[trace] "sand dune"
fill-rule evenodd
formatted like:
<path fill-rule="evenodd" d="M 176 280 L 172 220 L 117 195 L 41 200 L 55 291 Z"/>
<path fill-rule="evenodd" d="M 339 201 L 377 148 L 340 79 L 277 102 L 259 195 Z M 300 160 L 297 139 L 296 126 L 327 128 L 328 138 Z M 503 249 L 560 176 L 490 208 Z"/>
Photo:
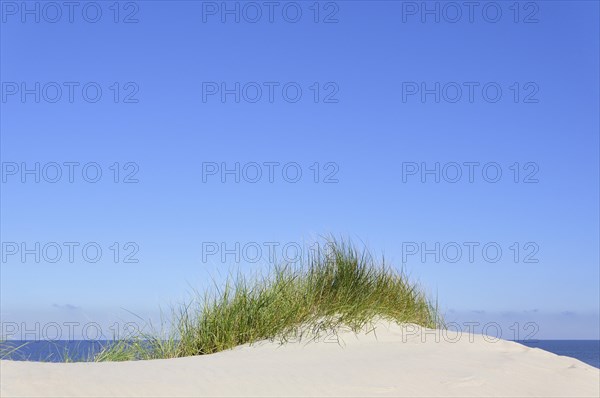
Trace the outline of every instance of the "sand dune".
<path fill-rule="evenodd" d="M 357 334 L 345 332 L 339 333 L 340 343 L 331 337 L 312 342 L 295 342 L 282 345 L 264 342 L 211 355 L 162 360 L 109 363 L 78 363 L 66 364 L 0 361 L 0 397 L 21 396 L 271 396 L 580 396 L 600 396 L 600 371 L 573 358 L 563 357 L 508 341 L 489 342 L 480 335 L 422 329 L 413 325 L 398 325 L 379 321 L 374 332 Z"/>

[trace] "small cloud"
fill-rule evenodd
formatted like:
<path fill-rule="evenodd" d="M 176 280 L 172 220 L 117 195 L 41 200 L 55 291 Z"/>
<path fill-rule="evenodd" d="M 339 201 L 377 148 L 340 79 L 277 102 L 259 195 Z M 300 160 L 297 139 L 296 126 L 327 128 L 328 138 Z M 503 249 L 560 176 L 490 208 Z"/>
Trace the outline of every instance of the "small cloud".
<path fill-rule="evenodd" d="M 58 304 L 54 303 L 52 306 L 55 308 L 64 309 L 73 311 L 74 310 L 79 310 L 82 308 L 71 304 Z"/>
<path fill-rule="evenodd" d="M 536 308 L 534 309 L 529 310 L 525 310 L 522 312 L 529 313 L 538 313 L 539 311 L 540 310 Z"/>
<path fill-rule="evenodd" d="M 472 313 L 479 314 L 485 314 L 485 311 L 483 310 L 471 310 Z"/>
<path fill-rule="evenodd" d="M 564 311 L 560 313 L 560 315 L 565 316 L 576 316 L 577 314 L 575 312 L 571 311 Z"/>

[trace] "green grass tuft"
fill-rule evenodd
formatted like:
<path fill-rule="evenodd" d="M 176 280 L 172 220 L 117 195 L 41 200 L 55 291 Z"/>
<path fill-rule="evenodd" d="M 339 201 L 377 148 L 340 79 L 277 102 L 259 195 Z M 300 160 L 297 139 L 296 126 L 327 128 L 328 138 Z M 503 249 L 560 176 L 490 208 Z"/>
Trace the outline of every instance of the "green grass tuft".
<path fill-rule="evenodd" d="M 115 361 L 168 358 L 210 354 L 262 340 L 276 340 L 282 342 L 308 337 L 313 338 L 323 331 L 334 331 L 342 326 L 357 331 L 376 319 L 386 319 L 401 323 L 413 323 L 428 327 L 441 327 L 442 322 L 436 306 L 431 303 L 417 285 L 409 283 L 407 275 L 388 266 L 383 262 L 378 265 L 366 251 L 358 251 L 353 245 L 330 239 L 326 250 L 319 252 L 302 265 L 291 265 L 275 266 L 270 276 L 250 279 L 240 274 L 227 280 L 224 287 L 205 294 L 193 302 L 173 311 L 173 331 L 166 336 L 159 333 L 143 333 L 116 341 L 96 356 L 95 361 Z"/>

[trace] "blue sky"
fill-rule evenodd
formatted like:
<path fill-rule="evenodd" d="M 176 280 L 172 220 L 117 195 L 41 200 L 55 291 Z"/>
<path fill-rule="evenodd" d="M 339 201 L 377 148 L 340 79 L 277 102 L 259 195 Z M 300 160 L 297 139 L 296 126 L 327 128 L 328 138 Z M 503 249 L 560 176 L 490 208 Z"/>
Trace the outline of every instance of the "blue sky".
<path fill-rule="evenodd" d="M 405 270 L 439 302 L 449 321 L 501 324 L 505 339 L 531 321 L 539 338 L 600 338 L 599 255 L 599 48 L 598 3 L 590 1 L 484 2 L 471 10 L 456 3 L 387 1 L 280 2 L 271 9 L 262 2 L 208 2 L 180 1 L 82 2 L 71 10 L 45 2 L 1 2 L 1 217 L 2 249 L 0 306 L 3 325 L 57 322 L 125 322 L 134 313 L 144 318 L 157 317 L 157 309 L 187 299 L 194 288 L 200 290 L 237 268 L 250 273 L 268 266 L 272 252 L 280 259 L 326 234 L 350 238 Z"/>

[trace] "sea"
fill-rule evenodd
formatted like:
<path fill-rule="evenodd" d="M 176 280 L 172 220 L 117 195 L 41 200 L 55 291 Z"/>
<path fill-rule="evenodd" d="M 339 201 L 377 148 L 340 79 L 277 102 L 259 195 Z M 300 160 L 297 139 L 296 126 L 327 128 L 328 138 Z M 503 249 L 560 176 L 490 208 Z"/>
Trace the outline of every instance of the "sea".
<path fill-rule="evenodd" d="M 529 340 L 525 341 L 516 341 L 519 343 L 534 348 L 539 348 L 559 355 L 572 357 L 597 368 L 600 368 L 600 340 Z"/>
<path fill-rule="evenodd" d="M 0 359 L 34 361 L 58 362 L 71 361 L 91 361 L 95 355 L 105 347 L 111 344 L 111 341 L 74 340 L 64 341 L 11 341 L 0 342 Z M 516 342 L 535 348 L 539 348 L 556 354 L 575 358 L 596 368 L 600 368 L 600 340 L 529 340 Z"/>

